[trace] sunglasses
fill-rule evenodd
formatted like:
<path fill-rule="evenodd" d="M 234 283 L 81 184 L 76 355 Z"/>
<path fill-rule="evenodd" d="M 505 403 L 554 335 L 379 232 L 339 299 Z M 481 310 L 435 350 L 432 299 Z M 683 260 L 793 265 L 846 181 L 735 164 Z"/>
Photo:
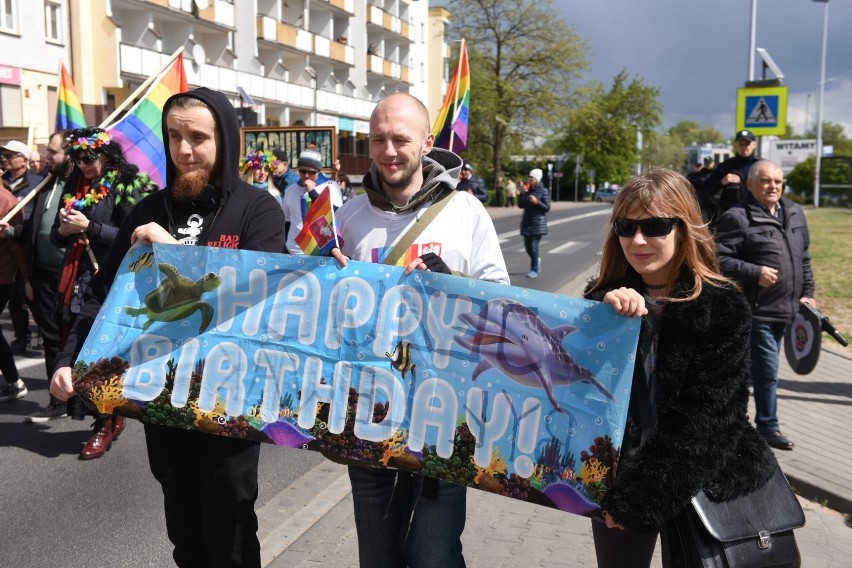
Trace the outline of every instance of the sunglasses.
<path fill-rule="evenodd" d="M 81 163 L 85 165 L 92 165 L 95 161 L 96 160 L 87 155 L 83 155 L 73 158 L 73 161 L 78 164 Z"/>
<path fill-rule="evenodd" d="M 640 228 L 644 237 L 663 237 L 671 233 L 672 229 L 681 221 L 677 218 L 653 217 L 641 220 L 621 219 L 616 219 L 613 223 L 613 229 L 617 236 L 622 237 L 633 237 Z"/>
<path fill-rule="evenodd" d="M 22 154 L 14 153 L 3 153 L 0 157 L 4 158 L 5 159 L 10 160 L 18 156 L 22 156 Z"/>
<path fill-rule="evenodd" d="M 302 174 L 311 176 L 320 173 L 316 170 L 312 170 L 304 169 L 299 168 L 301 169 L 298 169 L 298 172 Z"/>

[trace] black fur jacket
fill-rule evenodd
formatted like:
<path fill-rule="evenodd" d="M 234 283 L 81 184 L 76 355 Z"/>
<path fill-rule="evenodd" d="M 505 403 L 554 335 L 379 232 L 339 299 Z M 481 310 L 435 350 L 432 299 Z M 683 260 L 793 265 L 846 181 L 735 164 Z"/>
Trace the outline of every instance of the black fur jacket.
<path fill-rule="evenodd" d="M 777 463 L 771 449 L 750 423 L 747 410 L 750 378 L 749 340 L 751 321 L 748 302 L 740 291 L 733 287 L 718 287 L 705 284 L 699 298 L 688 302 L 669 302 L 664 306 L 660 319 L 654 376 L 656 384 L 657 426 L 655 431 L 629 460 L 618 469 L 614 485 L 601 501 L 601 507 L 627 528 L 642 530 L 661 527 L 678 514 L 702 488 L 715 501 L 724 501 L 746 494 L 763 485 L 775 471 Z M 690 275 L 680 280 L 672 297 L 685 297 L 694 284 Z M 586 297 L 600 301 L 608 290 L 596 290 Z M 635 273 L 636 289 L 641 290 L 641 282 Z"/>

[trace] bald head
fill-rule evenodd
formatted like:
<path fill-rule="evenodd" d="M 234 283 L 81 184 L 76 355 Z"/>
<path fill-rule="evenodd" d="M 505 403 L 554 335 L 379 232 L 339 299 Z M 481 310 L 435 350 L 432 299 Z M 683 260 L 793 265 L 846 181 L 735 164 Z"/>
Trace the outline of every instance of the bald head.
<path fill-rule="evenodd" d="M 406 93 L 395 93 L 380 101 L 375 108 L 371 116 L 371 126 L 374 118 L 378 115 L 387 115 L 393 113 L 400 113 L 406 115 L 409 119 L 411 128 L 423 134 L 427 134 L 431 131 L 429 113 L 423 103 L 411 95 Z"/>

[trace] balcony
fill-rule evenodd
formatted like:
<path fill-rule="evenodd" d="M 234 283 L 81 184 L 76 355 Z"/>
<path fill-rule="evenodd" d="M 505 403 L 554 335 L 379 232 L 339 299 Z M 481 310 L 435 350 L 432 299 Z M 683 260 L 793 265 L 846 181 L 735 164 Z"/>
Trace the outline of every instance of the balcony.
<path fill-rule="evenodd" d="M 367 5 L 366 18 L 367 23 L 380 27 L 384 30 L 413 42 L 413 36 L 411 26 L 397 17 L 389 13 L 374 5 Z"/>
<path fill-rule="evenodd" d="M 390 60 L 384 59 L 379 56 L 373 55 L 367 55 L 367 71 L 371 73 L 377 74 L 382 76 L 409 84 L 413 84 L 412 74 L 410 68 Z"/>
<path fill-rule="evenodd" d="M 221 0 L 209 0 L 206 8 L 197 10 L 198 18 L 215 24 L 227 26 L 233 28 L 235 25 L 235 19 L 234 12 L 235 8 L 234 4 Z"/>
<path fill-rule="evenodd" d="M 281 48 L 292 51 L 298 51 L 304 53 L 310 54 L 314 53 L 314 34 L 286 23 L 278 21 L 268 16 L 258 16 L 257 25 L 258 35 L 258 39 L 276 43 Z"/>

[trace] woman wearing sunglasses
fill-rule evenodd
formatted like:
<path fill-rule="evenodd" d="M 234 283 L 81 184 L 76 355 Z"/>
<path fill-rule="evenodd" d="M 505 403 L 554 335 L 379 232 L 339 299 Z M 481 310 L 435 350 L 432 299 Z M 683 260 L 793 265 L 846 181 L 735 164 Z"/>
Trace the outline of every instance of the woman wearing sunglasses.
<path fill-rule="evenodd" d="M 627 419 L 614 485 L 601 501 L 603 522 L 592 521 L 599 567 L 649 567 L 658 535 L 662 536 L 663 566 L 684 566 L 672 520 L 688 505 L 692 496 L 702 489 L 721 502 L 745 494 L 763 485 L 778 467 L 771 450 L 747 419 L 750 315 L 748 302 L 733 283 L 720 274 L 713 240 L 703 221 L 689 181 L 672 170 L 656 169 L 637 176 L 625 185 L 614 202 L 610 231 L 604 242 L 599 276 L 590 281 L 585 297 L 611 305 L 621 315 L 643 318 L 638 346 Z"/>
<path fill-rule="evenodd" d="M 106 256 L 122 223 L 138 200 L 157 188 L 148 175 L 139 171 L 138 167 L 127 162 L 119 143 L 113 140 L 109 133 L 99 128 L 73 129 L 66 140 L 66 150 L 76 167 L 66 183 L 63 196 L 64 206 L 60 208 L 51 230 L 50 239 L 53 244 L 67 249 L 60 270 L 59 292 L 61 305 L 62 333 L 60 348 L 64 347 L 68 331 L 82 305 L 82 295 L 89 282 Z M 124 417 L 95 416 L 94 433 L 78 457 L 85 460 L 100 458 L 124 428 Z M 68 412 L 73 418 L 84 419 L 88 412 L 77 396 L 68 402 Z"/>

